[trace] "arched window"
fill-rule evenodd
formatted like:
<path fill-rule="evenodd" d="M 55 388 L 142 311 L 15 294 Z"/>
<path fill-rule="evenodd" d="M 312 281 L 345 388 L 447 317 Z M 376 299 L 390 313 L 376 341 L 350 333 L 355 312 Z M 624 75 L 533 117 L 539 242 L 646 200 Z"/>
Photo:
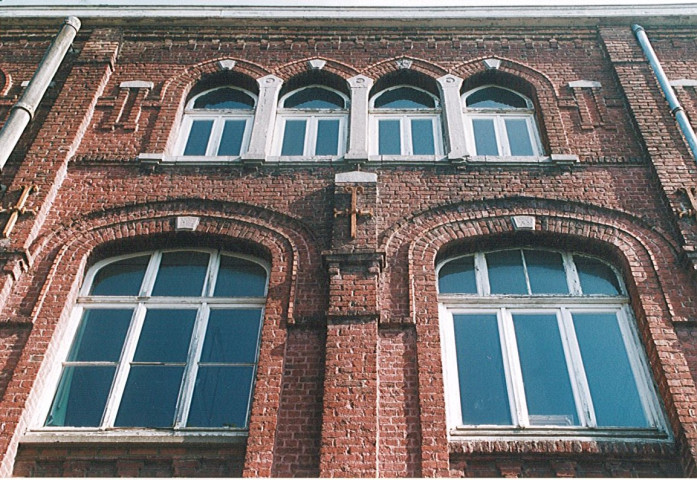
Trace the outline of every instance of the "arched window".
<path fill-rule="evenodd" d="M 282 157 L 326 157 L 335 158 L 345 154 L 348 111 L 348 98 L 340 92 L 323 86 L 315 85 L 293 91 L 281 98 L 279 105 L 279 119 L 277 133 L 277 153 Z"/>
<path fill-rule="evenodd" d="M 433 156 L 442 154 L 442 136 L 440 122 L 440 105 L 438 99 L 429 92 L 415 87 L 402 85 L 386 89 L 374 96 L 371 102 L 371 130 L 378 134 L 372 136 L 372 142 L 371 149 L 374 154 L 392 156 Z"/>
<path fill-rule="evenodd" d="M 221 87 L 198 94 L 187 103 L 182 126 L 182 134 L 178 150 L 183 157 L 238 157 L 246 151 L 251 131 L 257 98 L 249 92 L 233 87 Z"/>
<path fill-rule="evenodd" d="M 463 95 L 465 122 L 469 144 L 474 145 L 477 156 L 540 156 L 542 152 L 541 145 L 534 115 L 534 108 L 532 102 L 527 98 L 514 91 L 504 88 L 490 85 L 471 90 Z"/>
<path fill-rule="evenodd" d="M 64 362 L 58 386 L 45 422 L 46 427 L 83 427 L 93 429 L 127 428 L 206 429 L 246 429 L 256 369 L 268 274 L 265 266 L 248 257 L 207 250 L 168 250 L 111 259 L 95 265 L 88 273 L 76 306 L 76 316 L 80 318 L 70 349 Z"/>
<path fill-rule="evenodd" d="M 452 433 L 503 432 L 561 436 L 584 435 L 665 436 L 665 425 L 622 282 L 614 269 L 596 258 L 574 253 L 527 249 L 516 249 L 473 254 L 449 259 L 438 267 L 438 281 L 449 421 Z"/>

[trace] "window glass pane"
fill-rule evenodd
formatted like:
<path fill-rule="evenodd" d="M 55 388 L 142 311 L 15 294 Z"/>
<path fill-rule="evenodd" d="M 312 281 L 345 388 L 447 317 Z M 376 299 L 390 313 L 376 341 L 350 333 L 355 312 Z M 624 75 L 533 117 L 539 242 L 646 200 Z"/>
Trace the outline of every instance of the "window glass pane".
<path fill-rule="evenodd" d="M 468 96 L 466 100 L 467 107 L 476 108 L 491 108 L 498 109 L 521 108 L 528 108 L 527 104 L 524 98 L 514 92 L 504 89 L 496 87 L 487 87 L 479 90 Z"/>
<path fill-rule="evenodd" d="M 194 104 L 194 108 L 199 109 L 240 109 L 249 110 L 254 108 L 254 99 L 249 95 L 239 90 L 228 88 L 220 88 L 202 95 L 195 100 Z"/>
<path fill-rule="evenodd" d="M 201 366 L 198 371 L 192 402 L 187 424 L 190 427 L 218 427 L 245 428 L 247 424 L 248 412 L 253 381 L 254 367 L 250 366 L 233 367 Z"/>
<path fill-rule="evenodd" d="M 579 424 L 571 385 L 556 316 L 552 314 L 514 314 L 513 318 L 526 398 L 530 425 L 558 425 L 567 426 Z"/>
<path fill-rule="evenodd" d="M 246 120 L 241 119 L 239 120 L 226 120 L 224 126 L 217 154 L 219 156 L 236 156 L 240 155 L 246 124 Z"/>
<path fill-rule="evenodd" d="M 45 424 L 47 426 L 99 427 L 115 371 L 115 367 L 107 366 L 93 366 L 75 367 L 67 366 L 63 370 L 58 389 Z"/>
<path fill-rule="evenodd" d="M 497 156 L 499 153 L 493 119 L 473 119 L 472 121 L 475 140 L 476 154 L 479 155 L 488 155 Z"/>
<path fill-rule="evenodd" d="M 435 155 L 435 143 L 433 133 L 433 119 L 412 119 L 411 122 L 412 149 L 414 155 Z"/>
<path fill-rule="evenodd" d="M 266 271 L 260 264 L 235 257 L 220 255 L 220 265 L 215 288 L 214 296 L 219 297 L 258 296 L 263 296 L 265 292 L 266 282 Z"/>
<path fill-rule="evenodd" d="M 496 314 L 481 314 L 479 315 L 454 315 L 454 329 L 463 425 L 512 425 L 510 410 Z"/>
<path fill-rule="evenodd" d="M 432 108 L 436 107 L 435 102 L 432 96 L 422 91 L 409 87 L 399 87 L 382 93 L 375 99 L 374 108 L 403 109 L 411 109 Z"/>
<path fill-rule="evenodd" d="M 184 366 L 143 366 L 137 365 L 131 367 L 115 423 L 119 427 L 161 427 L 169 428 L 173 427 L 175 409 L 181 382 Z"/>
<path fill-rule="evenodd" d="M 569 294 L 566 276 L 561 255 L 559 253 L 547 251 L 525 250 L 524 252 L 530 286 L 533 294 Z"/>
<path fill-rule="evenodd" d="M 186 251 L 188 252 L 175 252 L 163 253 L 155 284 L 152 292 L 152 296 L 201 296 L 207 270 L 209 258 L 209 253 Z"/>
<path fill-rule="evenodd" d="M 283 156 L 301 156 L 304 154 L 304 150 L 306 127 L 306 120 L 286 120 L 285 124 L 281 154 Z"/>
<path fill-rule="evenodd" d="M 339 119 L 330 119 L 326 120 L 318 120 L 315 155 L 338 155 L 339 131 L 340 122 Z"/>
<path fill-rule="evenodd" d="M 379 145 L 378 154 L 383 155 L 397 155 L 401 153 L 401 145 L 400 120 L 380 120 L 378 123 L 378 127 Z"/>
<path fill-rule="evenodd" d="M 141 285 L 150 256 L 140 256 L 138 257 L 133 257 L 111 263 L 101 268 L 94 278 L 91 290 L 89 295 L 103 295 L 138 296 Z"/>
<path fill-rule="evenodd" d="M 127 331 L 129 327 L 133 311 L 126 309 L 119 310 L 113 309 L 94 309 L 85 311 L 79 326 L 69 355 L 67 360 L 88 362 L 93 361 L 108 361 L 115 362 L 119 360 Z"/>
<path fill-rule="evenodd" d="M 338 93 L 323 88 L 315 87 L 311 87 L 299 91 L 287 97 L 284 103 L 284 108 L 311 109 L 345 109 L 345 100 Z"/>
<path fill-rule="evenodd" d="M 261 320 L 261 310 L 215 309 L 210 311 L 203 349 L 200 362 L 231 363 L 254 363 L 256 359 Z"/>
<path fill-rule="evenodd" d="M 524 270 L 522 262 L 521 251 L 517 250 L 504 251 L 488 253 L 486 255 L 491 294 L 528 294 Z"/>
<path fill-rule="evenodd" d="M 616 274 L 609 266 L 602 262 L 593 258 L 582 256 L 574 256 L 574 262 L 576 266 L 580 280 L 582 291 L 585 295 L 597 294 L 612 295 L 620 295 L 621 291 Z"/>
<path fill-rule="evenodd" d="M 186 362 L 187 354 L 197 310 L 149 309 L 146 314 L 138 342 L 134 358 L 134 362 Z"/>
<path fill-rule="evenodd" d="M 192 123 L 187 142 L 183 155 L 188 156 L 201 156 L 206 155 L 207 147 L 213 124 L 213 120 L 195 120 Z"/>
<path fill-rule="evenodd" d="M 477 290 L 474 263 L 474 256 L 465 256 L 446 263 L 439 271 L 439 293 L 465 293 L 476 294 Z"/>
<path fill-rule="evenodd" d="M 639 394 L 615 313 L 574 313 L 572 317 L 590 390 L 598 426 L 639 427 L 646 427 L 650 426 L 644 413 Z"/>
<path fill-rule="evenodd" d="M 534 155 L 533 149 L 528 130 L 527 121 L 524 119 L 505 119 L 505 123 L 506 127 L 511 155 L 516 156 L 530 156 Z"/>

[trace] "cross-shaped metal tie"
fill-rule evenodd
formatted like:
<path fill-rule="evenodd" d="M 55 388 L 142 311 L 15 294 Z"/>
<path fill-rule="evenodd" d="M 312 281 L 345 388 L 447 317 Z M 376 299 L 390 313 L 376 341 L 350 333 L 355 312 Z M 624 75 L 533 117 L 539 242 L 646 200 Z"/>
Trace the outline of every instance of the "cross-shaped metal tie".
<path fill-rule="evenodd" d="M 4 228 L 1 235 L 2 238 L 8 238 L 16 223 L 20 215 L 27 213 L 35 214 L 34 210 L 25 208 L 25 205 L 30 194 L 38 191 L 37 187 L 33 185 L 23 187 L 20 197 L 14 207 L 0 208 L 0 213 L 10 212 L 10 215 Z"/>
<path fill-rule="evenodd" d="M 362 210 L 357 208 L 357 194 L 364 194 L 364 188 L 361 186 L 346 186 L 344 191 L 351 194 L 351 208 L 343 210 L 334 209 L 334 217 L 337 217 L 341 215 L 345 215 L 350 216 L 350 239 L 356 239 L 357 219 L 358 216 L 365 216 L 370 217 L 374 214 L 372 210 Z"/>

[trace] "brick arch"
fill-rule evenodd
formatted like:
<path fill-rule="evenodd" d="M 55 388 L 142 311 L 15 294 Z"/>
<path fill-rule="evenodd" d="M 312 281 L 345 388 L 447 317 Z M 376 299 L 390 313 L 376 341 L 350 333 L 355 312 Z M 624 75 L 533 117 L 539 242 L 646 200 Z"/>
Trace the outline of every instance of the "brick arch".
<path fill-rule="evenodd" d="M 434 80 L 449 73 L 446 69 L 432 62 L 414 57 L 400 56 L 378 62 L 363 69 L 361 74 L 374 79 L 378 79 L 392 73 L 402 70 L 412 70 L 432 78 Z M 401 61 L 411 62 L 411 66 L 407 69 L 401 69 L 397 63 Z"/>
<path fill-rule="evenodd" d="M 324 66 L 320 71 L 332 74 L 346 80 L 358 74 L 358 70 L 349 65 L 329 58 L 318 56 L 313 56 L 287 63 L 274 69 L 273 74 L 281 78 L 285 81 L 309 71 L 308 62 L 314 60 L 320 60 L 326 62 Z"/>
<path fill-rule="evenodd" d="M 681 385 L 681 372 L 689 372 L 687 361 L 677 346 L 679 341 L 673 325 L 673 320 L 685 320 L 686 309 L 671 302 L 665 293 L 677 289 L 684 289 L 674 297 L 692 294 L 684 286 L 688 281 L 688 273 L 678 263 L 678 247 L 663 235 L 629 214 L 591 206 L 536 199 L 505 199 L 496 201 L 463 203 L 433 209 L 397 224 L 384 234 L 381 241 L 387 260 L 382 285 L 383 311 L 390 311 L 397 321 L 414 325 L 419 341 L 417 345 L 417 364 L 419 371 L 420 425 L 422 441 L 422 460 L 431 466 L 422 472 L 424 476 L 447 474 L 450 456 L 448 447 L 443 378 L 440 360 L 441 351 L 437 301 L 435 263 L 442 252 L 455 252 L 459 244 L 472 251 L 500 245 L 538 245 L 600 254 L 623 269 L 640 333 L 673 430 L 685 453 L 682 460 L 685 471 L 691 471 L 695 441 L 683 431 L 681 425 L 690 425 L 689 429 L 697 428 L 696 422 L 683 412 L 697 400 L 697 389 L 690 377 Z M 602 446 L 582 440 L 566 440 L 555 444 L 530 446 L 529 442 L 511 442 L 511 452 L 539 453 L 536 448 L 552 448 L 560 452 L 587 451 L 601 453 Z M 515 215 L 534 215 L 538 226 L 534 232 L 516 232 L 510 218 Z M 493 453 L 485 443 L 467 447 L 479 453 Z"/>
<path fill-rule="evenodd" d="M 570 154 L 571 152 L 565 131 L 559 106 L 559 96 L 554 84 L 547 75 L 531 67 L 509 59 L 494 57 L 486 57 L 466 62 L 454 68 L 452 73 L 464 77 L 463 92 L 483 84 L 492 83 L 513 88 L 528 96 L 533 100 L 540 125 L 540 133 L 552 154 Z M 487 58 L 493 58 L 500 61 L 499 69 L 488 69 L 484 63 Z"/>
<path fill-rule="evenodd" d="M 227 57 L 219 57 L 196 64 L 188 66 L 171 77 L 164 82 L 160 96 L 159 101 L 162 106 L 151 134 L 147 137 L 143 152 L 158 153 L 167 151 L 176 141 L 176 136 L 172 133 L 177 131 L 187 97 L 189 93 L 196 83 L 208 75 L 220 72 L 218 62 L 226 60 L 232 60 L 236 62 L 232 72 L 247 76 L 253 79 L 258 79 L 270 73 L 259 65 L 243 60 Z"/>

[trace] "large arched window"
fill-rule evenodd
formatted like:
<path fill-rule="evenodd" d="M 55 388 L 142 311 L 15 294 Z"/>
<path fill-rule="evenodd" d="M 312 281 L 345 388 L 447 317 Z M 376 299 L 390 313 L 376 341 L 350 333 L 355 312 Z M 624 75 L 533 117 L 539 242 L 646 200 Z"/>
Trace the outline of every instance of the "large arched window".
<path fill-rule="evenodd" d="M 183 121 L 178 151 L 181 156 L 188 157 L 238 157 L 246 151 L 249 141 L 256 102 L 256 97 L 245 90 L 232 87 L 221 87 L 198 94 L 187 103 Z"/>
<path fill-rule="evenodd" d="M 89 429 L 140 428 L 241 430 L 246 428 L 255 375 L 268 274 L 264 264 L 248 257 L 207 250 L 168 250 L 122 257 L 101 262 L 88 271 L 76 308 L 79 323 L 61 373 L 56 392 L 45 421 L 45 426 L 55 428 L 83 427 Z"/>
<path fill-rule="evenodd" d="M 598 259 L 574 253 L 527 249 L 515 249 L 473 254 L 450 259 L 439 266 L 438 282 L 449 422 L 452 434 L 509 433 L 562 436 L 584 435 L 605 436 L 665 436 L 665 425 L 622 282 L 613 268 Z"/>
<path fill-rule="evenodd" d="M 543 153 L 535 120 L 533 104 L 529 99 L 512 90 L 496 86 L 489 85 L 471 90 L 463 95 L 465 126 L 469 144 L 474 146 L 476 156 L 491 156 L 520 157 L 539 156 Z"/>
<path fill-rule="evenodd" d="M 341 156 L 345 153 L 346 147 L 348 108 L 348 98 L 338 91 L 319 85 L 314 85 L 293 91 L 280 99 L 276 136 L 277 140 L 277 154 L 283 157 L 320 157 L 335 158 Z"/>
<path fill-rule="evenodd" d="M 440 105 L 438 99 L 427 91 L 411 86 L 402 85 L 386 89 L 374 96 L 371 102 L 371 129 L 374 133 L 371 137 L 371 150 L 373 154 L 389 156 L 426 156 L 430 157 L 442 154 L 442 136 L 440 122 Z"/>

